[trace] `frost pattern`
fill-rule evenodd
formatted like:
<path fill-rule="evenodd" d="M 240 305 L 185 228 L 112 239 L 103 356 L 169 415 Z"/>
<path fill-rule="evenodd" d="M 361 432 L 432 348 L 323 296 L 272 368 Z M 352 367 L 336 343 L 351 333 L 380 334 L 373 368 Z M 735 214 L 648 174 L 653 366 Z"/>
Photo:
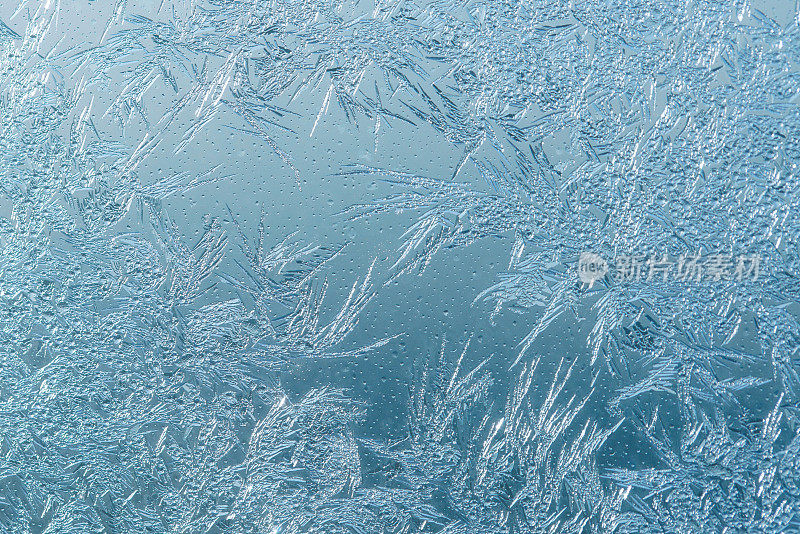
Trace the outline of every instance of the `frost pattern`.
<path fill-rule="evenodd" d="M 518 533 L 555 532 L 800 532 L 800 186 L 800 12 L 797 4 L 642 1 L 522 1 L 178 0 L 143 6 L 131 0 L 101 0 L 80 8 L 55 1 L 24 0 L 15 10 L 0 11 L 0 247 L 0 530 L 10 532 Z M 759 258 L 758 277 L 697 280 L 652 275 L 624 281 L 607 274 L 591 285 L 580 283 L 575 265 L 583 251 L 602 256 Z M 250 172 L 239 167 L 264 152 L 272 181 L 292 184 L 277 203 L 322 204 L 312 191 L 328 188 L 343 198 L 344 210 L 323 212 L 317 235 L 283 230 L 279 210 L 239 213 Z M 433 307 L 446 341 L 440 342 L 406 310 L 402 320 L 389 319 L 399 283 L 424 294 L 423 277 L 447 269 L 448 261 L 461 261 L 455 289 L 476 333 L 466 333 L 449 310 Z M 338 382 L 342 373 L 398 353 L 407 396 L 385 405 Z M 468 278 L 484 264 L 468 253 L 481 247 L 509 254 L 492 281 L 473 293 Z M 345 137 L 345 148 L 328 150 L 335 167 L 323 168 L 310 143 L 324 135 Z M 441 155 L 444 171 L 398 149 L 397 138 Z M 553 349 L 546 336 L 585 327 L 585 341 Z M 401 414 L 386 434 L 366 429 L 375 408 L 383 415 Z M 207 154 L 208 145 L 246 147 L 219 162 Z M 494 353 L 482 345 L 483 332 L 508 334 Z M 328 365 L 321 380 L 302 381 L 309 368 Z M 431 349 L 410 355 L 401 350 L 410 339 Z M 75 25 L 85 8 L 103 23 Z M 365 198 L 345 187 L 373 181 Z M 325 241 L 319 228 L 333 228 L 343 239 Z M 230 201 L 202 204 L 189 198 L 224 197 Z M 376 224 L 402 231 L 373 232 Z"/>

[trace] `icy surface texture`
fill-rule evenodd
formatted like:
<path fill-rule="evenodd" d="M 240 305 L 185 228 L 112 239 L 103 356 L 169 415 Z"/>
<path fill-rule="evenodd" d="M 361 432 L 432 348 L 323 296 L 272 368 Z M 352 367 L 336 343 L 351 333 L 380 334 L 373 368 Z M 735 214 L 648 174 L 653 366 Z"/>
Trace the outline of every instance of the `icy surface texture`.
<path fill-rule="evenodd" d="M 573 533 L 800 532 L 800 3 L 772 2 L 311 0 L 25 0 L 0 8 L 0 532 L 21 533 Z"/>

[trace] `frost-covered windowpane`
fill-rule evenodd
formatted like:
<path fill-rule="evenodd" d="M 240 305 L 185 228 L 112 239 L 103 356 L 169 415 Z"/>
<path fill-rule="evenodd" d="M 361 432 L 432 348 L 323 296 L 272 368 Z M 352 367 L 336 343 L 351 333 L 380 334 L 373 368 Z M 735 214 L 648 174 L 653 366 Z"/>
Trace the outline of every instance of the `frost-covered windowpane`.
<path fill-rule="evenodd" d="M 515 0 L 21 0 L 0 7 L 0 533 L 363 533 L 367 534 L 800 532 L 800 5 L 793 1 Z"/>

